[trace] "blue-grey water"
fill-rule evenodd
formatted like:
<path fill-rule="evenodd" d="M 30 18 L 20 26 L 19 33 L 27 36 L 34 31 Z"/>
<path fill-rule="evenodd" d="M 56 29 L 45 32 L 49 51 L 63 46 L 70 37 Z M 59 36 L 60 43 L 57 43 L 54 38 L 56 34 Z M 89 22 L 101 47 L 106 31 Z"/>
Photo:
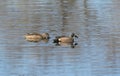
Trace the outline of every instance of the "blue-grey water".
<path fill-rule="evenodd" d="M 120 76 L 120 0 L 0 0 L 0 76 Z M 75 33 L 80 37 L 74 41 L 78 43 L 73 49 L 70 45 L 66 45 L 56 46 L 56 45 L 52 43 L 55 36 L 62 35 L 68 35 L 72 33 L 73 32 Z M 31 42 L 29 42 L 24 39 L 24 35 L 30 32 L 35 32 L 42 33 L 47 32 L 49 33 L 51 38 L 48 42 L 41 41 L 37 43 Z"/>

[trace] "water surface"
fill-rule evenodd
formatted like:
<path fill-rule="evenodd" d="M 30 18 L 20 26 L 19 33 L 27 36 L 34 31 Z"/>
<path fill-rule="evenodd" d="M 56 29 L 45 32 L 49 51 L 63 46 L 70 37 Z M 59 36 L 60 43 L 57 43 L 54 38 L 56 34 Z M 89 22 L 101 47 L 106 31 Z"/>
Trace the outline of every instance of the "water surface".
<path fill-rule="evenodd" d="M 0 5 L 0 76 L 120 76 L 120 40 L 120 9 L 120 1 L 118 0 L 62 0 L 8 0 L 1 0 Z M 72 47 L 70 45 L 66 46 L 62 45 L 60 46 L 56 46 L 56 45 L 52 43 L 55 36 L 60 35 L 68 35 L 72 33 L 72 32 L 76 33 L 79 37 L 79 38 L 74 40 L 79 44 L 74 48 L 70 48 Z M 49 32 L 51 39 L 47 42 L 41 41 L 37 43 L 35 43 L 29 42 L 24 39 L 24 35 L 30 32 L 39 32 L 37 33 Z"/>

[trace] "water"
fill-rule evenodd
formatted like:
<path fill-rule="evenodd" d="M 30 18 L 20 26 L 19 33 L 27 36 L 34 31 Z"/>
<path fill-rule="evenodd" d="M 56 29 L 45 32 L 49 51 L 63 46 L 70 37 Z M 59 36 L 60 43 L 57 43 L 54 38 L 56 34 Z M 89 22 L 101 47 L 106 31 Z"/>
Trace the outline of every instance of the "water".
<path fill-rule="evenodd" d="M 118 0 L 62 0 L 9 0 L 1 0 L 0 5 L 0 76 L 120 76 L 120 58 L 120 25 L 120 16 L 120 1 Z M 73 32 L 75 33 L 80 37 L 74 41 L 78 43 L 78 45 L 74 47 L 76 48 L 71 48 L 70 44 L 66 46 L 65 45 L 57 46 L 55 44 L 51 43 L 55 36 L 62 35 L 68 35 L 72 33 Z M 51 38 L 48 42 L 40 41 L 42 42 L 35 43 L 29 42 L 24 39 L 24 35 L 30 32 L 39 32 L 37 33 L 49 32 Z"/>

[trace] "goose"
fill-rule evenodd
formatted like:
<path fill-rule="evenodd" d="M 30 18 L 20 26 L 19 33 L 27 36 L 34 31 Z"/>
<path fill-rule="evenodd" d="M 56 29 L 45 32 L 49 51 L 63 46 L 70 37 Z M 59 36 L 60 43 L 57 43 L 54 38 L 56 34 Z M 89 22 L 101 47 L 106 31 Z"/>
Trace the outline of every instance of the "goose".
<path fill-rule="evenodd" d="M 78 36 L 73 33 L 72 32 L 71 36 L 56 36 L 56 37 L 53 41 L 53 43 L 63 42 L 64 43 L 73 43 L 74 41 L 74 37 L 78 38 Z"/>
<path fill-rule="evenodd" d="M 25 35 L 25 39 L 28 41 L 33 42 L 39 42 L 41 40 L 45 39 L 49 39 L 49 34 L 47 33 L 40 34 L 38 33 L 28 33 Z"/>

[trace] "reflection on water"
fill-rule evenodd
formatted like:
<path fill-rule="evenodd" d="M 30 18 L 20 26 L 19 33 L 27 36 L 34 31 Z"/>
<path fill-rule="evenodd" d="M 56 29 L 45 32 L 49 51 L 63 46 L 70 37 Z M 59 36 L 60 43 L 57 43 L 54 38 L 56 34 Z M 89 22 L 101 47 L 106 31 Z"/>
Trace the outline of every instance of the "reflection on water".
<path fill-rule="evenodd" d="M 119 56 L 120 52 L 119 53 L 120 47 L 120 28 L 119 23 L 120 25 L 120 16 L 119 18 L 120 12 L 119 8 L 120 4 L 120 0 L 103 0 L 105 1 L 99 0 L 26 0 L 28 1 L 22 0 L 1 0 L 0 7 L 0 35 L 1 33 L 0 40 L 0 75 L 5 76 L 120 76 L 120 59 L 119 61 L 120 55 Z M 61 47 L 56 46 L 52 43 L 55 36 L 65 34 L 67 35 L 73 32 L 79 34 L 79 39 L 76 41 L 78 44 L 74 49 L 69 46 L 64 45 L 60 46 Z M 37 43 L 35 43 L 29 42 L 24 39 L 24 34 L 25 34 L 30 32 L 39 32 L 37 33 L 49 32 L 51 37 L 49 41 L 47 42 L 41 41 Z"/>

